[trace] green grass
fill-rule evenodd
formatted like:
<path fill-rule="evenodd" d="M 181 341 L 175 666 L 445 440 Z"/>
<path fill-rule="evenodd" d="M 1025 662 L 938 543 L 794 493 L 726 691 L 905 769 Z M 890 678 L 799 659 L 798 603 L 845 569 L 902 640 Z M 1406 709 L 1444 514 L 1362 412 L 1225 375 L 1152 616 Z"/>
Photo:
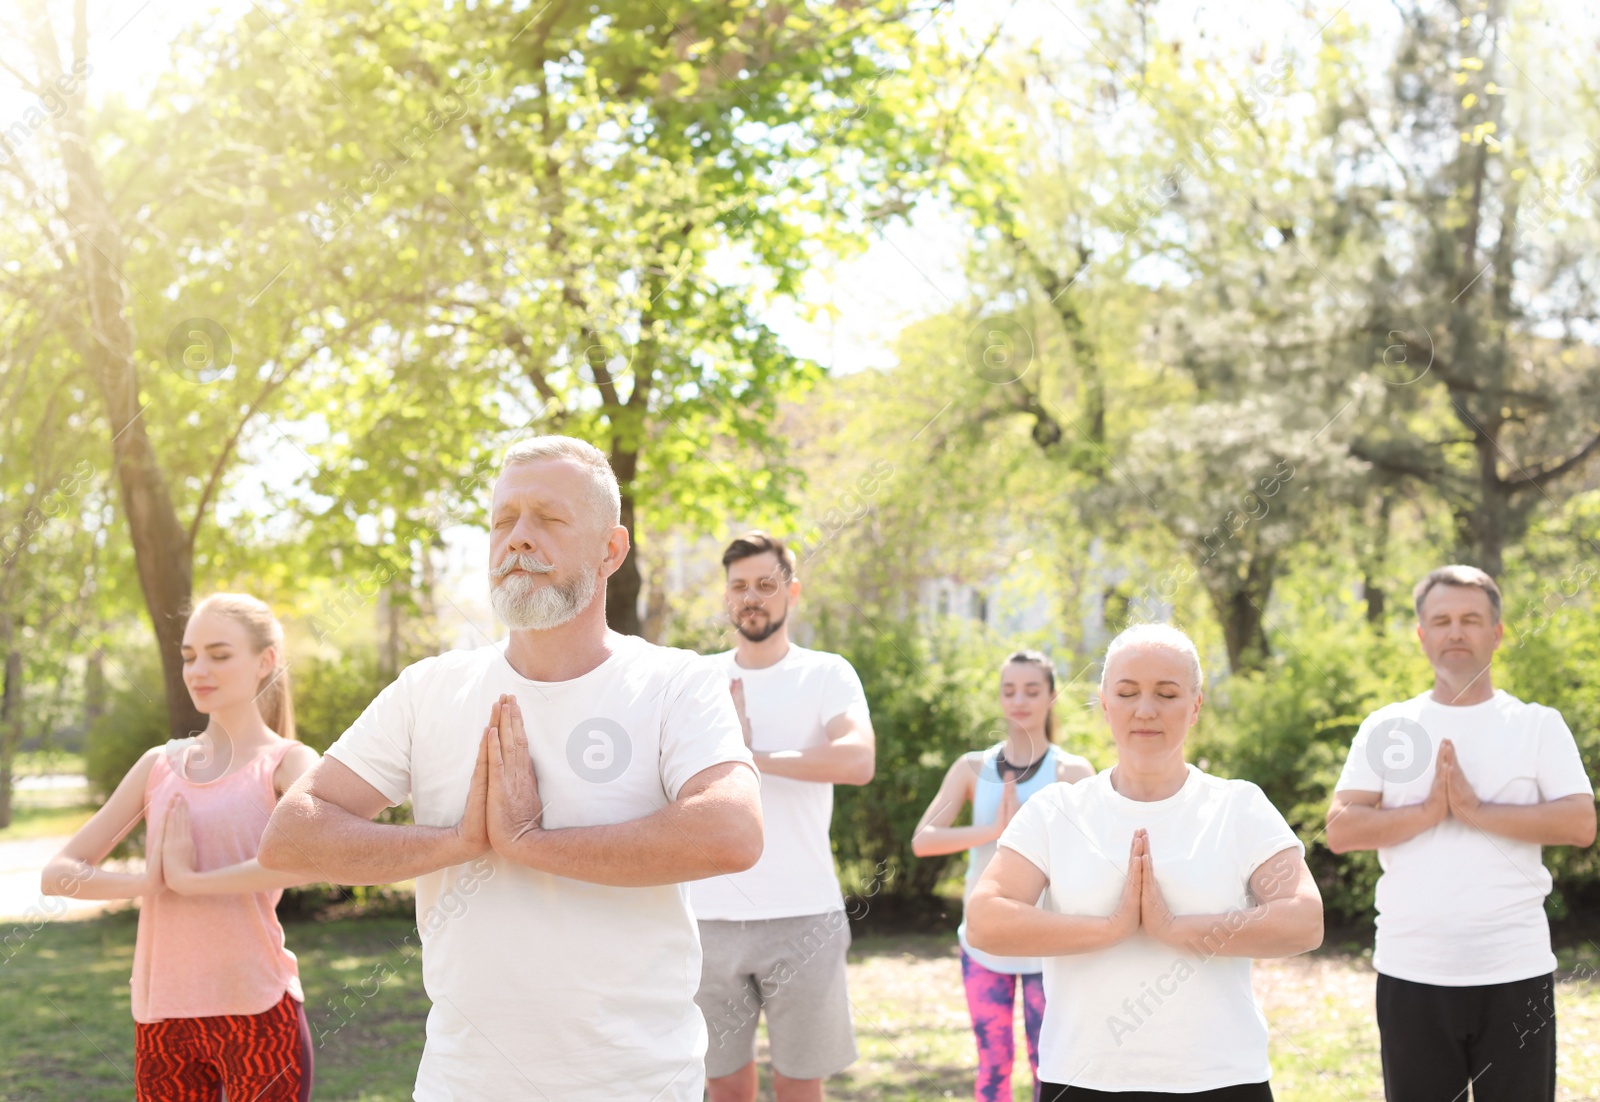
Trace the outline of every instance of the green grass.
<path fill-rule="evenodd" d="M 91 818 L 97 808 L 91 804 L 78 803 L 66 806 L 40 806 L 30 803 L 13 805 L 12 824 L 0 830 L 0 842 L 17 841 L 72 834 Z"/>
<path fill-rule="evenodd" d="M 0 829 L 0 842 L 21 841 L 72 834 L 89 820 L 98 806 L 90 800 L 88 790 L 83 787 L 12 790 L 12 823 Z M 81 772 L 82 756 L 54 753 L 32 752 L 18 756 L 13 773 L 17 777 L 47 774 L 71 774 Z"/>
<path fill-rule="evenodd" d="M 95 1102 L 127 1099 L 132 1094 L 133 1036 L 129 989 L 136 916 L 131 910 L 92 919 L 12 928 L 0 956 L 0 979 L 8 993 L 6 1013 L 0 1019 L 0 1098 Z M 414 930 L 409 920 L 388 918 L 290 924 L 287 941 L 299 957 L 315 1049 L 317 1099 L 401 1102 L 409 1097 L 423 1042 L 423 1022 L 429 1005 L 421 988 L 420 957 L 409 961 L 402 940 Z"/>
<path fill-rule="evenodd" d="M 8 994 L 0 1026 L 0 1100 L 120 1100 L 131 1095 L 133 1035 L 128 989 L 135 921 L 131 911 L 88 920 L 12 928 L 0 953 L 0 980 Z M 316 1050 L 316 1097 L 321 1101 L 400 1102 L 409 1098 L 423 1039 L 427 1000 L 421 988 L 420 961 L 404 946 L 413 924 L 406 918 L 370 917 L 329 922 L 295 922 L 286 929 L 290 946 L 299 956 Z M 829 1097 L 840 1102 L 916 1102 L 972 1096 L 973 1049 L 951 935 L 862 936 L 851 949 L 850 982 L 861 1059 L 828 1085 Z M 1257 966 L 1256 988 L 1271 1025 L 1275 1094 L 1288 1102 L 1353 1102 L 1381 1099 L 1376 1030 L 1371 1017 L 1373 976 L 1361 953 L 1331 952 Z M 1561 1101 L 1600 1098 L 1600 950 L 1587 943 L 1562 952 L 1559 996 Z M 1029 1098 L 1029 1082 L 1019 1030 L 1015 1098 Z"/>
<path fill-rule="evenodd" d="M 57 750 L 40 750 L 19 753 L 13 761 L 13 776 L 19 776 L 50 774 L 67 774 L 82 775 L 85 770 L 85 760 L 83 754 Z"/>

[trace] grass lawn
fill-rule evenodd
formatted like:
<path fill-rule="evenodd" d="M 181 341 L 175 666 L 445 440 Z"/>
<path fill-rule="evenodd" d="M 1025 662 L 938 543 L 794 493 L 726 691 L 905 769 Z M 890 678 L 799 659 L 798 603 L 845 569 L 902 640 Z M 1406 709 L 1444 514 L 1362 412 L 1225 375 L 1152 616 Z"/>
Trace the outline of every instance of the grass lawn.
<path fill-rule="evenodd" d="M 11 929 L 0 953 L 0 979 L 8 995 L 0 1031 L 0 1100 L 124 1100 L 131 1095 L 133 1031 L 128 994 L 135 916 L 125 911 L 93 919 Z M 402 917 L 290 923 L 288 941 L 299 956 L 316 1052 L 316 1099 L 372 1102 L 409 1100 L 428 1003 L 421 987 L 420 963 L 404 942 L 413 924 Z M 951 935 L 861 936 L 851 949 L 850 981 L 861 1060 L 828 1085 L 831 1099 L 907 1102 L 971 1097 L 973 1053 Z M 1353 1102 L 1383 1098 L 1377 1072 L 1377 1036 L 1371 1017 L 1373 975 L 1360 953 L 1328 951 L 1306 958 L 1256 965 L 1256 986 L 1273 1030 L 1274 1093 L 1287 1102 Z M 1600 1097 L 1600 950 L 1585 942 L 1578 951 L 1563 951 L 1558 1000 L 1562 1102 Z M 1015 1098 L 1029 1098 L 1025 1059 L 1019 1061 Z"/>
<path fill-rule="evenodd" d="M 0 830 L 0 842 L 17 841 L 71 835 L 90 819 L 97 809 L 94 804 L 77 803 L 60 806 L 41 806 L 35 803 L 20 803 L 14 804 L 11 824 Z"/>
<path fill-rule="evenodd" d="M 13 763 L 13 775 L 17 777 L 48 774 L 82 774 L 86 766 L 83 754 L 59 750 L 26 751 L 17 755 Z"/>
<path fill-rule="evenodd" d="M 98 807 L 91 799 L 88 789 L 81 785 L 64 787 L 13 789 L 12 822 L 0 830 L 0 842 L 19 841 L 72 834 L 86 822 Z M 15 778 L 81 771 L 81 757 L 58 754 L 48 756 L 34 753 L 20 756 L 14 767 Z M 62 767 L 78 765 L 78 771 Z"/>

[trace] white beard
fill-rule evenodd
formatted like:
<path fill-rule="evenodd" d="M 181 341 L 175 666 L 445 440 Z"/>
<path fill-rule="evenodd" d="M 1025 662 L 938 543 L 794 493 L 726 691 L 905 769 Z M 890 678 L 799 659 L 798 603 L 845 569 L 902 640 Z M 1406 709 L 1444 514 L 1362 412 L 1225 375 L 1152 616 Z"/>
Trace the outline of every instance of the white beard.
<path fill-rule="evenodd" d="M 500 620 L 513 630 L 545 631 L 558 627 L 570 621 L 590 605 L 597 592 L 598 579 L 595 564 L 590 564 L 569 581 L 537 586 L 535 577 L 527 574 L 508 574 L 496 584 L 491 583 L 490 600 Z"/>

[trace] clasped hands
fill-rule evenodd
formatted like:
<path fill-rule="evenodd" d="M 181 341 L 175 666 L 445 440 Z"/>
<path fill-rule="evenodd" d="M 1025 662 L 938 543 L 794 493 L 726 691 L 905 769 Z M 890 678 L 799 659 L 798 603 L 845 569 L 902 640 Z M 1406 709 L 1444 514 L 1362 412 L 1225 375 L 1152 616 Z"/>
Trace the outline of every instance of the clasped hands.
<path fill-rule="evenodd" d="M 1432 823 L 1436 824 L 1452 816 L 1471 823 L 1482 802 L 1464 775 L 1451 740 L 1445 738 L 1440 744 L 1434 780 L 1427 796 L 1422 805 L 1428 812 Z"/>
<path fill-rule="evenodd" d="M 165 888 L 180 894 L 196 894 L 203 874 L 197 868 L 197 853 L 188 803 L 180 793 L 169 798 L 158 837 L 147 836 L 146 855 L 146 892 L 153 894 Z"/>
<path fill-rule="evenodd" d="M 1135 831 L 1131 842 L 1128 869 L 1122 894 L 1109 919 L 1113 945 L 1141 929 L 1156 941 L 1175 948 L 1190 949 L 1198 932 L 1188 920 L 1198 916 L 1178 916 L 1173 914 L 1165 900 L 1154 872 L 1147 831 L 1141 827 Z"/>
<path fill-rule="evenodd" d="M 529 749 L 520 706 L 513 694 L 502 694 L 492 706 L 488 724 L 483 731 L 463 816 L 455 830 L 464 851 L 463 860 L 469 860 L 491 849 L 509 858 L 521 840 L 542 830 L 543 806 Z"/>

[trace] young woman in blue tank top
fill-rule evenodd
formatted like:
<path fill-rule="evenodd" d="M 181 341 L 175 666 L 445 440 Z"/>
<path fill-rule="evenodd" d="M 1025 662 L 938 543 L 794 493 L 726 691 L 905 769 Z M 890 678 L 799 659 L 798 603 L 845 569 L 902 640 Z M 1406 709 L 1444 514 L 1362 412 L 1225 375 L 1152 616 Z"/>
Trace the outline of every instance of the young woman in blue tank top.
<path fill-rule="evenodd" d="M 950 767 L 939 791 L 919 823 L 913 839 L 913 853 L 922 857 L 969 851 L 964 900 L 995 853 L 996 842 L 1022 803 L 1051 783 L 1076 781 L 1094 774 L 1090 763 L 1053 745 L 1055 676 L 1050 660 L 1038 651 L 1018 651 L 1007 658 L 1000 670 L 999 704 L 1007 720 L 1005 740 L 987 749 L 964 754 Z M 977 1045 L 979 1066 L 975 1084 L 977 1102 L 1010 1102 L 1014 1049 L 1014 1008 L 1017 979 L 1022 979 L 1024 1027 L 1037 1098 L 1038 1038 L 1045 1005 L 1040 960 L 999 957 L 977 951 L 967 943 L 964 920 L 958 931 L 963 979 Z M 972 803 L 972 826 L 952 826 L 964 805 Z"/>

